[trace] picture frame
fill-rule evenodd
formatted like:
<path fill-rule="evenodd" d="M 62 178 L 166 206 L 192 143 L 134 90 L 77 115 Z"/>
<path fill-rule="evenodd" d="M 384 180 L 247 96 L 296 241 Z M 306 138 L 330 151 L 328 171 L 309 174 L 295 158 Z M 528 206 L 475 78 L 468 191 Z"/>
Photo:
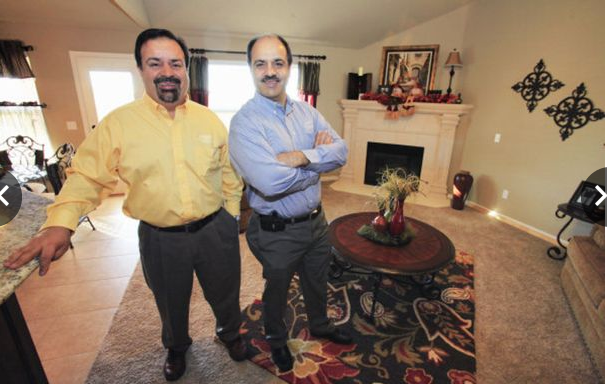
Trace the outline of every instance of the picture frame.
<path fill-rule="evenodd" d="M 595 187 L 598 186 L 604 190 L 604 186 L 594 183 L 587 181 L 582 181 L 579 185 L 569 201 L 569 206 L 574 208 L 587 210 L 590 209 L 594 210 L 596 209 L 600 209 L 600 207 L 595 207 L 594 204 L 600 198 L 601 194 Z M 604 202 L 602 205 L 604 210 Z"/>
<path fill-rule="evenodd" d="M 424 95 L 434 87 L 435 75 L 438 57 L 439 45 L 386 46 L 382 49 L 380 84 L 393 85 L 398 84 L 407 92 L 414 88 L 421 88 Z"/>

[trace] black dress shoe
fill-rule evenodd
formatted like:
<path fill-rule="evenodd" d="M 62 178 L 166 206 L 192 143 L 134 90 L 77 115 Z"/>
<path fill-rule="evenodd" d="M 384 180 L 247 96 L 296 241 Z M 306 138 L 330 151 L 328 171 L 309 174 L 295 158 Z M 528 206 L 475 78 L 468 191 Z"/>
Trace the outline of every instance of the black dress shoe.
<path fill-rule="evenodd" d="M 177 380 L 184 374 L 186 367 L 185 351 L 181 352 L 170 349 L 168 351 L 167 357 L 165 361 L 163 370 L 166 381 L 173 381 Z"/>
<path fill-rule="evenodd" d="M 293 367 L 293 359 L 288 347 L 286 345 L 279 348 L 272 348 L 272 359 L 274 363 L 278 368 L 280 372 L 285 372 L 291 370 Z"/>
<path fill-rule="evenodd" d="M 324 338 L 338 344 L 352 344 L 353 340 L 349 333 L 341 329 L 337 328 L 333 328 L 332 330 L 324 332 L 315 332 L 311 331 L 312 336 L 319 338 Z"/>
<path fill-rule="evenodd" d="M 234 360 L 239 362 L 245 360 L 247 357 L 247 347 L 246 343 L 242 337 L 238 335 L 238 338 L 232 341 L 224 343 L 228 350 L 230 358 Z"/>

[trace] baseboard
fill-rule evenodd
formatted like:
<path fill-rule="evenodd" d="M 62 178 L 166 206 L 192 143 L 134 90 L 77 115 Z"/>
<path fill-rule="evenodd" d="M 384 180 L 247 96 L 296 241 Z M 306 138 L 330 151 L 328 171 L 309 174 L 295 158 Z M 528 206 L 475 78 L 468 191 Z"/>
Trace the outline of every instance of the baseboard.
<path fill-rule="evenodd" d="M 498 215 L 492 217 L 531 235 L 541 239 L 557 246 L 556 236 L 519 221 L 510 217 L 500 214 L 496 214 Z M 467 201 L 466 205 L 473 209 L 483 213 L 488 214 L 491 210 L 477 203 L 471 201 Z M 568 242 L 564 240 L 561 240 L 566 246 Z"/>

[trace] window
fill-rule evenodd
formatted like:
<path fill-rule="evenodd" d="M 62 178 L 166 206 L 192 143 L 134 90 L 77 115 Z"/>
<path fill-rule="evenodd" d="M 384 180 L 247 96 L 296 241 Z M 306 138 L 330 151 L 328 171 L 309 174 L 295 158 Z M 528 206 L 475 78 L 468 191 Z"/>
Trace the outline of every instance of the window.
<path fill-rule="evenodd" d="M 0 106 L 0 141 L 3 141 L 10 136 L 21 135 L 30 137 L 40 143 L 45 145 L 46 156 L 52 154 L 52 151 L 44 118 L 40 107 L 14 106 Z M 26 102 L 40 102 L 35 85 L 35 78 L 18 79 L 12 78 L 0 78 L 0 102 L 5 102 L 18 104 Z"/>
<path fill-rule="evenodd" d="M 255 95 L 255 88 L 250 71 L 249 67 L 246 62 L 209 61 L 208 71 L 209 79 L 209 108 L 216 113 L 228 129 L 231 119 L 240 108 L 243 105 Z M 298 78 L 298 69 L 296 65 L 292 65 L 291 68 L 289 81 L 287 85 L 287 94 L 293 99 L 298 100 L 298 92 L 297 88 Z"/>
<path fill-rule="evenodd" d="M 101 121 L 107 114 L 113 110 L 134 100 L 135 98 L 132 74 L 127 71 L 90 71 L 89 73 L 91 86 L 97 115 L 97 120 Z"/>

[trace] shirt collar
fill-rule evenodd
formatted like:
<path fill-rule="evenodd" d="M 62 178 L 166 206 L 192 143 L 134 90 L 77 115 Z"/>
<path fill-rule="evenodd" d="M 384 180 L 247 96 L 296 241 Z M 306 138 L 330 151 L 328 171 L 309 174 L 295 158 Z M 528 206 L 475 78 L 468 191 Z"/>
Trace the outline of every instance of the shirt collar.
<path fill-rule="evenodd" d="M 286 102 L 284 107 L 279 103 L 272 100 L 262 95 L 258 92 L 256 92 L 254 98 L 254 102 L 260 105 L 269 110 L 273 111 L 278 110 L 286 114 L 290 113 L 293 109 L 294 105 L 294 101 L 287 95 Z"/>
<path fill-rule="evenodd" d="M 167 109 L 165 107 L 158 103 L 147 94 L 147 92 L 144 92 L 142 99 L 143 99 L 144 103 L 154 110 L 168 113 Z M 186 98 L 184 103 L 176 107 L 176 110 L 181 110 L 179 109 L 187 110 L 187 106 L 189 99 L 189 95 L 186 95 Z"/>

